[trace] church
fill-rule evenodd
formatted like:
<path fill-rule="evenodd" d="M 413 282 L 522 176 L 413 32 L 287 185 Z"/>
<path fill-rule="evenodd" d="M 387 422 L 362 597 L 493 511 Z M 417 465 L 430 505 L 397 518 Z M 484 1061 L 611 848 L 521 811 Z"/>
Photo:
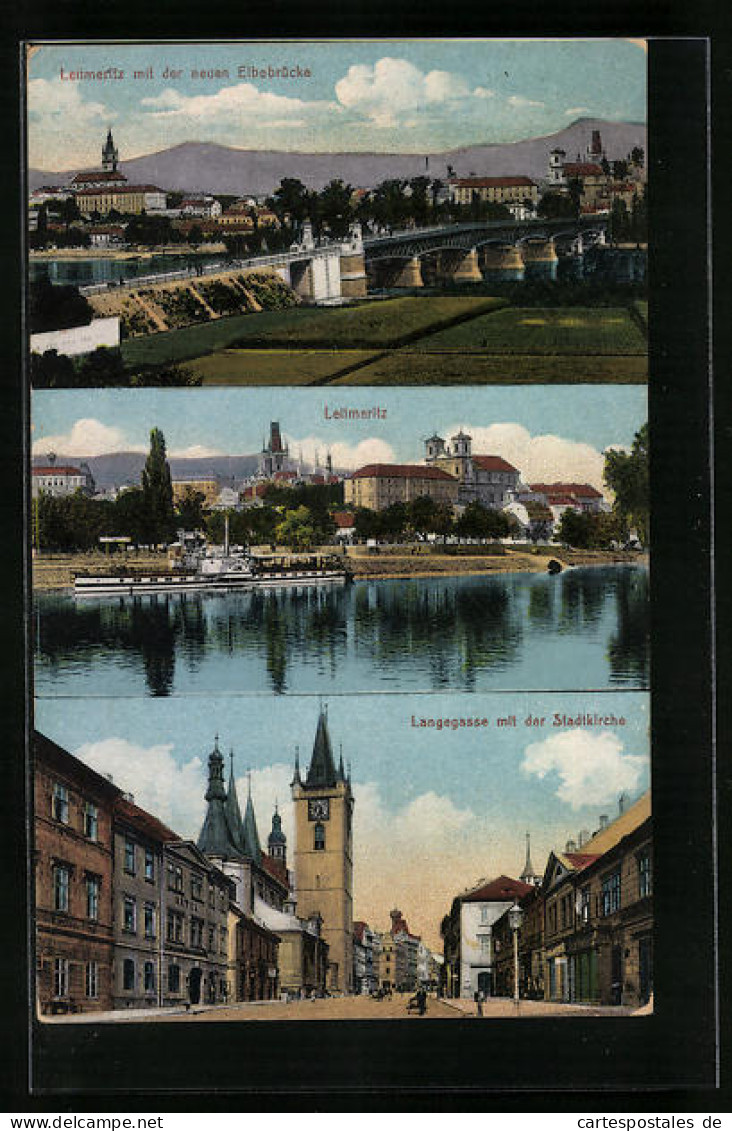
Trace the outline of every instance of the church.
<path fill-rule="evenodd" d="M 447 442 L 436 433 L 426 440 L 424 461 L 427 466 L 438 468 L 459 481 L 457 504 L 463 507 L 475 501 L 488 508 L 500 509 L 513 500 L 520 480 L 520 471 L 500 456 L 472 454 L 472 437 L 461 430 Z"/>

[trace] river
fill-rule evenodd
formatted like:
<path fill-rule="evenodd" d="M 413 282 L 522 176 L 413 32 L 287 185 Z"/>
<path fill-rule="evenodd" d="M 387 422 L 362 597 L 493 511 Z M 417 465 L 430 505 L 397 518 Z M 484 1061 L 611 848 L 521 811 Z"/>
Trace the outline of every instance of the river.
<path fill-rule="evenodd" d="M 359 581 L 347 587 L 129 598 L 77 599 L 70 593 L 40 593 L 35 600 L 35 694 L 42 696 L 113 696 L 276 693 L 343 693 L 401 691 L 565 690 L 647 688 L 649 680 L 648 573 L 641 565 L 570 568 L 558 576 L 524 573 L 494 575 Z"/>

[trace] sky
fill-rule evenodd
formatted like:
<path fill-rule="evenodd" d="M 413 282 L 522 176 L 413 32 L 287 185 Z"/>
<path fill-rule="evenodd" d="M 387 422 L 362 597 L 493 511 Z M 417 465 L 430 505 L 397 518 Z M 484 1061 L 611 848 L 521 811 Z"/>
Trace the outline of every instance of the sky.
<path fill-rule="evenodd" d="M 617 39 L 595 40 L 381 40 L 376 41 L 240 42 L 185 44 L 45 44 L 33 48 L 28 67 L 28 159 L 31 167 L 57 171 L 99 164 L 101 140 L 111 125 L 123 161 L 188 141 L 208 141 L 244 149 L 326 152 L 345 151 L 430 153 L 476 144 L 504 143 L 557 132 L 582 116 L 617 121 L 646 122 L 646 45 L 644 40 Z M 83 72 L 106 75 L 100 79 L 78 78 Z"/>
<path fill-rule="evenodd" d="M 473 437 L 473 453 L 501 455 L 519 469 L 527 481 L 582 481 L 602 489 L 603 451 L 609 447 L 630 448 L 634 435 L 647 419 L 647 393 L 643 386 L 534 386 L 520 387 L 461 387 L 458 412 L 455 390 L 441 387 L 357 389 L 289 389 L 285 404 L 281 388 L 140 390 L 132 397 L 127 390 L 58 390 L 34 392 L 32 399 L 32 443 L 35 456 L 52 452 L 76 459 L 119 451 L 148 451 L 151 428 L 162 429 L 170 456 L 244 455 L 257 453 L 268 434 L 270 421 L 278 420 L 294 457 L 300 451 L 305 462 L 314 462 L 315 452 L 331 451 L 334 467 L 350 471 L 371 462 L 421 462 L 424 452 L 423 441 L 436 430 L 446 440 L 462 427 Z M 381 409 L 387 415 L 356 421 L 333 418 L 334 412 L 343 409 Z"/>
<path fill-rule="evenodd" d="M 233 748 L 240 803 L 246 799 L 248 770 L 261 841 L 265 844 L 275 803 L 279 806 L 292 860 L 294 833 L 289 789 L 297 745 L 303 770 L 309 764 L 320 705 L 325 706 L 334 754 L 351 763 L 354 798 L 354 917 L 385 930 L 390 908 L 400 906 L 414 932 L 440 951 L 439 922 L 460 890 L 500 874 L 519 876 L 525 861 L 525 833 L 530 831 L 533 868 L 543 871 L 549 851 L 598 828 L 600 814 L 615 816 L 621 791 L 632 801 L 649 787 L 649 701 L 647 693 L 599 691 L 578 693 L 371 695 L 337 696 L 325 701 L 316 696 L 235 696 L 179 699 L 84 699 L 82 710 L 71 709 L 68 700 L 37 700 L 35 727 L 98 771 L 111 774 L 118 785 L 184 837 L 197 838 L 204 815 L 207 761 L 217 733 L 223 754 Z M 453 719 L 487 718 L 487 727 L 418 726 L 421 719 Z M 575 720 L 580 714 L 601 716 L 601 725 L 552 726 L 555 712 Z M 516 726 L 498 726 L 497 719 L 515 716 Z"/>

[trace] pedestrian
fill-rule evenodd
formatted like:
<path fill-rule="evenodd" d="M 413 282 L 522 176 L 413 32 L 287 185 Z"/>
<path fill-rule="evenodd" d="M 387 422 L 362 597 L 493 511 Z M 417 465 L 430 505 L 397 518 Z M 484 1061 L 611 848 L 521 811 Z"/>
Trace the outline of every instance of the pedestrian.
<path fill-rule="evenodd" d="M 478 990 L 475 995 L 477 1016 L 482 1018 L 483 1014 L 484 995 L 482 990 Z"/>
<path fill-rule="evenodd" d="M 420 987 L 417 995 L 419 1011 L 420 1016 L 426 1015 L 427 1010 L 427 995 L 424 987 Z"/>

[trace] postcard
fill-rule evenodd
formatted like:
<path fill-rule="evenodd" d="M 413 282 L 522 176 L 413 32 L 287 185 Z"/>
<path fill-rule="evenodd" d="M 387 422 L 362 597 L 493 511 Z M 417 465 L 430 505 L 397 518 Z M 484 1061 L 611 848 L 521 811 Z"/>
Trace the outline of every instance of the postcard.
<path fill-rule="evenodd" d="M 293 1040 L 294 1075 L 310 1061 L 302 1028 L 326 1043 L 389 1021 L 390 1042 L 426 1041 L 431 1023 L 470 1058 L 509 1020 L 529 1043 L 542 1025 L 621 1026 L 636 1072 L 655 1073 L 644 1034 L 663 1017 L 668 934 L 658 935 L 655 816 L 659 764 L 651 711 L 657 657 L 651 655 L 654 430 L 649 388 L 649 157 L 646 41 L 632 39 L 32 43 L 27 50 L 29 514 L 33 688 L 32 783 L 33 980 L 29 998 L 36 1081 L 53 1091 L 62 1063 L 90 1066 L 115 1041 L 131 1090 L 151 1085 L 130 1044 L 156 1031 L 201 1052 L 200 1024 L 212 1049 L 232 1033 L 266 1077 L 270 1042 Z M 215 1077 L 217 1086 L 252 1089 L 254 1080 Z M 161 1068 L 168 1088 L 177 1086 L 175 1059 Z M 400 1081 L 418 1069 L 406 1051 Z"/>

